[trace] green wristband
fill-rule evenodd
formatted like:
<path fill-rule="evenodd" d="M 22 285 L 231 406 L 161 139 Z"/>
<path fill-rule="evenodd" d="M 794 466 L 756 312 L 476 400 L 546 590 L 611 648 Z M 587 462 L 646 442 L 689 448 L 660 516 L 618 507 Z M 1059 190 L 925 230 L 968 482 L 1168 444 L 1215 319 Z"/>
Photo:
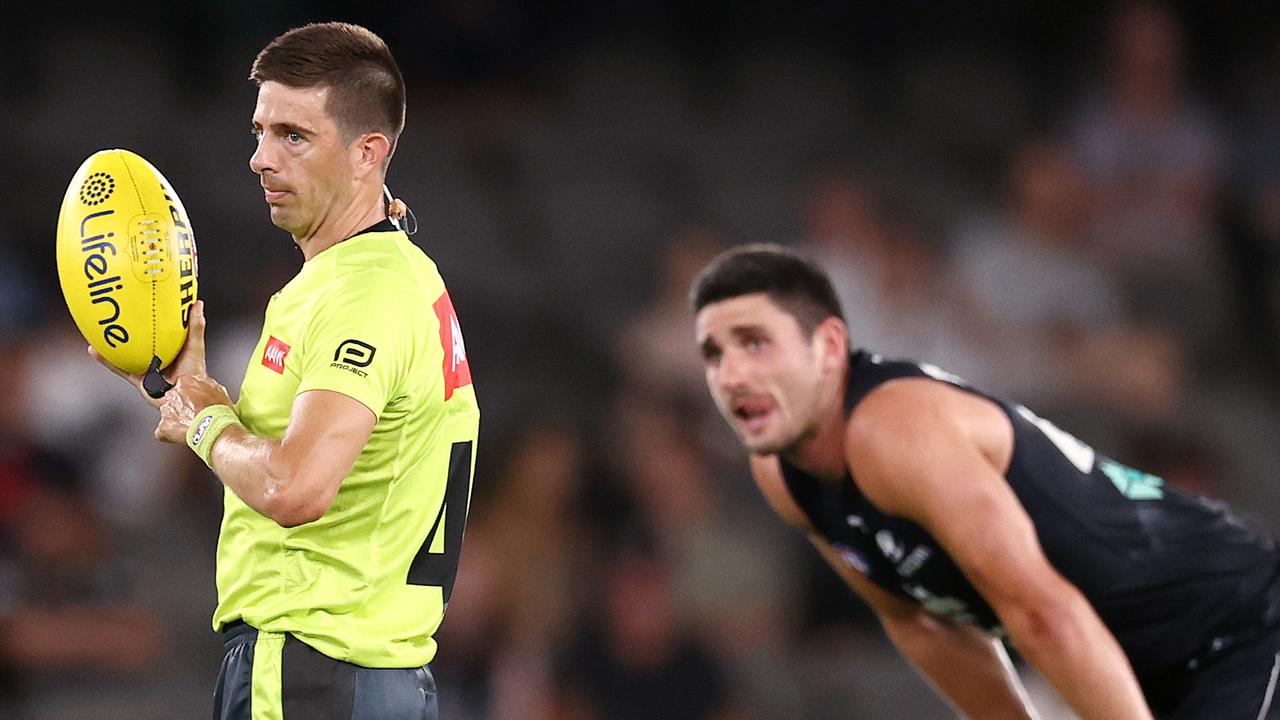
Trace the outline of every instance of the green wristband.
<path fill-rule="evenodd" d="M 209 406 L 196 415 L 188 429 L 186 439 L 187 445 L 194 452 L 212 469 L 211 455 L 213 446 L 223 431 L 230 425 L 239 423 L 238 417 L 231 406 L 218 404 Z"/>

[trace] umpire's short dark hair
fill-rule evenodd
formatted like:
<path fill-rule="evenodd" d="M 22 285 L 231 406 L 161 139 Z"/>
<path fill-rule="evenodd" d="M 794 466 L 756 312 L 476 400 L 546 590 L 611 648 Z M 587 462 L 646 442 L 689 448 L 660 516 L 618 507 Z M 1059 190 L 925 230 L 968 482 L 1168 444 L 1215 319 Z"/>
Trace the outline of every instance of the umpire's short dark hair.
<path fill-rule="evenodd" d="M 697 276 L 690 291 L 690 301 L 695 314 L 710 304 L 749 294 L 766 293 L 772 301 L 794 317 L 806 333 L 812 333 L 819 323 L 829 317 L 844 318 L 840 302 L 828 276 L 817 264 L 795 252 L 775 244 L 750 244 L 732 248 L 715 257 Z"/>
<path fill-rule="evenodd" d="M 400 71 L 386 43 L 376 34 L 364 27 L 342 22 L 311 23 L 291 30 L 276 38 L 258 53 L 251 69 L 250 79 L 260 85 L 271 80 L 293 88 L 327 87 L 330 91 L 325 109 L 336 122 L 346 143 L 367 132 L 379 132 L 387 136 L 393 153 L 405 123 L 405 85 Z"/>

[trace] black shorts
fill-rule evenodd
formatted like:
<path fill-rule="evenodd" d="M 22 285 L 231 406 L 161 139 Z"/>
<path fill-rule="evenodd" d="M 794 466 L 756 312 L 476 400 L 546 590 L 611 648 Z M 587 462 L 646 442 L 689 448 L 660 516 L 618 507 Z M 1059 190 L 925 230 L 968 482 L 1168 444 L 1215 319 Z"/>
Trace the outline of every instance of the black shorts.
<path fill-rule="evenodd" d="M 213 720 L 439 720 L 435 681 L 427 666 L 402 669 L 380 669 L 366 668 L 332 659 L 286 633 L 261 632 L 245 624 L 237 623 L 224 631 L 225 651 L 214 696 Z"/>
<path fill-rule="evenodd" d="M 1210 650 L 1204 657 L 1193 662 L 1186 670 L 1173 674 L 1147 691 L 1155 716 L 1161 720 L 1280 720 L 1280 699 L 1276 698 L 1278 677 L 1280 673 L 1280 625 L 1269 628 L 1225 638 L 1223 647 Z"/>

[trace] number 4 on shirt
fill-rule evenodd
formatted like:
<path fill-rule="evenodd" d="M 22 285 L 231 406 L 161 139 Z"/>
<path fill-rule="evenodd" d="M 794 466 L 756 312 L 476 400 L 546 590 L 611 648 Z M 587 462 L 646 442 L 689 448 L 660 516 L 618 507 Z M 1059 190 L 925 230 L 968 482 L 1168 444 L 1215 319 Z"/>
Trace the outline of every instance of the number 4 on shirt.
<path fill-rule="evenodd" d="M 411 564 L 408 574 L 408 583 L 414 585 L 437 586 L 442 588 L 443 600 L 447 605 L 450 598 L 456 576 L 468 510 L 472 456 L 472 441 L 454 443 L 451 448 L 445 495 L 443 502 L 427 537 Z M 443 552 L 431 552 L 431 548 L 444 523 Z"/>

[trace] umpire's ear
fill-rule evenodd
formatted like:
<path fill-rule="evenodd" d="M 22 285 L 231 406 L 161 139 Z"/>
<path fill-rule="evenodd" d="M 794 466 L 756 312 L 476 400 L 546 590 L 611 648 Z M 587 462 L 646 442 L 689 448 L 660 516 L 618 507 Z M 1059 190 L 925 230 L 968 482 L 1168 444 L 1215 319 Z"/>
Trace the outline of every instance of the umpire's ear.
<path fill-rule="evenodd" d="M 824 370 L 837 371 L 841 368 L 847 354 L 849 346 L 848 330 L 846 325 L 839 317 L 829 316 L 820 322 L 813 332 L 813 348 Z"/>

